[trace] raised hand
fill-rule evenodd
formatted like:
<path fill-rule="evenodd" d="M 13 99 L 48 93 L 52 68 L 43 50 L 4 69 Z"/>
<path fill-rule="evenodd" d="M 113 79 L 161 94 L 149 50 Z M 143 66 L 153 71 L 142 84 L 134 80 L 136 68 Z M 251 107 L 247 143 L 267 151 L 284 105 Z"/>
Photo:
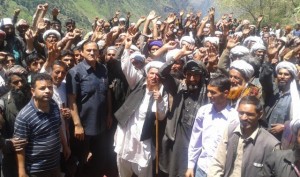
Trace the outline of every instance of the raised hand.
<path fill-rule="evenodd" d="M 60 12 L 61 11 L 57 8 L 53 8 L 52 12 L 52 16 L 58 16 L 58 15 Z"/>
<path fill-rule="evenodd" d="M 237 36 L 230 36 L 229 35 L 227 44 L 226 48 L 230 50 L 231 49 L 236 46 L 239 45 L 240 41 L 239 43 L 239 37 Z"/>
<path fill-rule="evenodd" d="M 165 46 L 162 46 L 168 50 L 172 50 L 175 49 L 178 43 L 175 41 L 170 41 L 167 43 L 163 45 Z"/>
<path fill-rule="evenodd" d="M 166 23 L 170 23 L 169 24 L 174 22 L 176 18 L 176 17 L 174 13 L 170 13 L 166 21 Z"/>
<path fill-rule="evenodd" d="M 152 20 L 157 17 L 156 12 L 153 10 L 152 10 L 147 17 L 147 20 Z"/>
<path fill-rule="evenodd" d="M 179 14 L 181 17 L 184 15 L 184 10 L 181 10 Z"/>
<path fill-rule="evenodd" d="M 17 16 L 18 16 L 21 10 L 20 9 L 16 9 L 14 12 L 14 15 Z"/>
<path fill-rule="evenodd" d="M 263 20 L 264 16 L 263 15 L 259 15 L 257 19 L 258 22 L 261 22 Z"/>
<path fill-rule="evenodd" d="M 32 30 L 30 29 L 28 29 L 25 34 L 25 39 L 27 43 L 33 43 L 35 36 Z"/>
<path fill-rule="evenodd" d="M 200 18 L 202 14 L 202 12 L 200 11 L 197 12 L 197 17 Z"/>
<path fill-rule="evenodd" d="M 207 23 L 208 19 L 209 20 L 208 16 L 204 17 L 201 21 L 201 23 Z"/>
<path fill-rule="evenodd" d="M 125 49 L 130 49 L 130 48 L 132 44 L 132 37 L 131 36 L 127 36 L 127 37 L 125 41 Z"/>
<path fill-rule="evenodd" d="M 143 23 L 146 19 L 146 17 L 145 16 L 141 16 L 138 21 L 137 23 Z"/>
<path fill-rule="evenodd" d="M 115 12 L 115 16 L 119 16 L 120 14 L 120 10 L 118 10 Z"/>
<path fill-rule="evenodd" d="M 211 7 L 208 12 L 209 16 L 209 18 L 212 18 L 215 14 L 215 8 L 213 7 Z"/>
<path fill-rule="evenodd" d="M 159 18 L 160 20 L 161 16 L 158 16 L 152 20 L 152 24 L 153 22 L 155 25 L 158 20 Z"/>

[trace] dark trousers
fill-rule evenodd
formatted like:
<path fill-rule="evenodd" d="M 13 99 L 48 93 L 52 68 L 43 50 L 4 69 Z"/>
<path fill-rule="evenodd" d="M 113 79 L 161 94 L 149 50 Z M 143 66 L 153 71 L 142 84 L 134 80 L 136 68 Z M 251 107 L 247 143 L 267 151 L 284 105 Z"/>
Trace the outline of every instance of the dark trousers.
<path fill-rule="evenodd" d="M 92 136 L 85 135 L 84 139 L 83 141 L 79 141 L 79 140 L 73 137 L 70 140 L 71 146 L 72 158 L 78 159 L 77 160 L 77 162 L 76 177 L 94 177 L 103 176 L 106 161 L 107 155 L 106 157 L 105 146 L 105 138 L 104 133 L 98 135 Z M 92 157 L 87 161 L 87 160 L 89 153 L 92 153 Z"/>
<path fill-rule="evenodd" d="M 60 177 L 60 168 L 58 167 L 54 169 L 53 169 L 40 172 L 37 172 L 29 174 L 29 177 Z"/>
<path fill-rule="evenodd" d="M 14 152 L 10 153 L 5 153 L 3 154 L 2 165 L 2 171 L 3 177 L 18 177 L 18 170 L 16 157 L 16 153 Z"/>

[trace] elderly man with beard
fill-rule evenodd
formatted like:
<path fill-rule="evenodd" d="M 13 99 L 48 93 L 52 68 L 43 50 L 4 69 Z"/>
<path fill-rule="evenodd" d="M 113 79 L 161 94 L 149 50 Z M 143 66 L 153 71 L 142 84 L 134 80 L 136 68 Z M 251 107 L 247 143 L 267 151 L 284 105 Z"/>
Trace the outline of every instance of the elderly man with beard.
<path fill-rule="evenodd" d="M 198 110 L 201 106 L 206 104 L 208 100 L 206 94 L 205 76 L 206 70 L 203 64 L 193 60 L 187 62 L 182 69 L 185 77 L 185 81 L 179 81 L 171 75 L 171 70 L 173 63 L 190 54 L 193 52 L 193 45 L 185 44 L 173 57 L 173 59 L 165 63 L 163 67 L 160 69 L 159 74 L 163 84 L 165 86 L 166 90 L 173 98 L 172 106 L 167 118 L 166 129 L 162 141 L 162 151 L 160 155 L 160 168 L 164 175 L 172 177 L 175 176 L 185 176 L 185 173 L 188 167 L 188 148 L 194 121 Z"/>
<path fill-rule="evenodd" d="M 266 47 L 262 44 L 257 42 L 258 43 L 253 44 L 253 45 L 250 50 L 250 52 L 251 56 L 255 57 L 260 60 L 260 61 L 262 64 L 265 58 L 266 51 Z"/>
<path fill-rule="evenodd" d="M 293 119 L 300 115 L 299 109 L 295 107 L 300 105 L 299 93 L 296 82 L 298 71 L 296 67 L 293 63 L 285 61 L 281 61 L 276 67 L 277 81 L 276 89 L 273 91 L 272 89 L 267 93 L 266 98 L 265 112 L 266 117 L 265 117 L 268 122 L 268 126 L 269 132 L 273 134 L 278 140 L 281 140 L 283 131 L 285 127 L 285 122 Z"/>
<path fill-rule="evenodd" d="M 2 135 L 6 140 L 6 144 L 3 149 L 2 172 L 4 177 L 18 177 L 18 171 L 16 157 L 16 151 L 21 150 L 26 143 L 26 141 L 13 138 L 14 126 L 15 120 L 17 115 L 22 108 L 29 102 L 30 98 L 30 91 L 25 78 L 22 74 L 16 73 L 10 73 L 8 77 L 8 84 L 11 90 L 0 99 L 0 105 L 1 111 L 0 118 L 3 123 L 1 130 Z"/>
<path fill-rule="evenodd" d="M 239 101 L 242 97 L 252 95 L 250 96 L 255 96 L 260 99 L 261 93 L 261 89 L 254 85 L 249 82 L 252 77 L 254 73 L 254 68 L 250 64 L 243 60 L 235 60 L 237 61 L 232 62 L 230 66 L 229 75 L 231 83 L 231 86 L 230 91 L 228 97 L 230 99 L 232 103 L 231 103 L 233 107 L 237 106 Z"/>
<path fill-rule="evenodd" d="M 145 68 L 147 75 L 146 77 L 141 76 L 141 79 L 137 79 L 139 73 L 136 72 L 135 75 L 128 75 L 124 72 L 127 78 L 133 80 L 128 84 L 135 84 L 130 87 L 134 88 L 124 103 L 115 114 L 116 119 L 118 120 L 118 124 L 115 136 L 115 151 L 117 154 L 117 163 L 120 177 L 131 177 L 133 173 L 140 177 L 152 177 L 152 161 L 154 158 L 154 154 L 152 148 L 152 133 L 154 126 L 155 116 L 159 120 L 163 120 L 166 116 L 168 104 L 167 99 L 167 94 L 163 93 L 164 88 L 161 84 L 160 80 L 157 74 L 159 69 L 163 64 L 158 61 L 152 61 L 147 64 Z M 133 64 L 129 64 L 128 67 L 134 70 Z"/>

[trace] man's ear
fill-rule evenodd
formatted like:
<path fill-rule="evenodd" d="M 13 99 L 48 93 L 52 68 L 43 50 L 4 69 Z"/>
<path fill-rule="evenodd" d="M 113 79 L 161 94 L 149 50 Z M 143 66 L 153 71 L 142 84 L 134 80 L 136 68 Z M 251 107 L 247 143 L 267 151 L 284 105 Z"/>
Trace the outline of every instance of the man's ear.
<path fill-rule="evenodd" d="M 34 88 L 31 88 L 31 92 L 33 97 L 35 96 L 34 92 Z"/>
<path fill-rule="evenodd" d="M 226 91 L 223 91 L 224 96 L 227 98 L 229 93 L 229 90 L 224 90 Z"/>
<path fill-rule="evenodd" d="M 261 120 L 263 116 L 263 111 L 260 111 L 258 114 L 258 120 Z"/>

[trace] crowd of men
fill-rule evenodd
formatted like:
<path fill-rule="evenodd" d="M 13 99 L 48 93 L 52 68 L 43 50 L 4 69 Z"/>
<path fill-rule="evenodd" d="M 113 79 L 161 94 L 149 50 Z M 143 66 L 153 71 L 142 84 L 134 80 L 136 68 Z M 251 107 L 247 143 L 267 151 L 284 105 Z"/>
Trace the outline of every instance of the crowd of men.
<path fill-rule="evenodd" d="M 270 177 L 300 177 L 300 102 L 299 93 L 300 25 L 280 27 L 280 25 L 262 25 L 263 19 L 261 14 L 253 23 L 246 19 L 238 20 L 232 14 L 225 14 L 219 19 L 215 19 L 215 9 L 210 7 L 206 16 L 202 18 L 202 13 L 171 13 L 164 19 L 154 11 L 145 16 L 140 17 L 136 23 L 132 22 L 130 12 L 123 14 L 118 10 L 112 18 L 96 18 L 92 25 L 91 31 L 85 34 L 77 27 L 75 20 L 67 19 L 63 24 L 59 19 L 59 9 L 54 8 L 50 14 L 51 19 L 45 18 L 48 10 L 48 3 L 38 5 L 31 23 L 19 17 L 21 13 L 18 8 L 14 13 L 13 18 L 2 17 L 0 23 L 0 119 L 1 175 L 5 177 L 127 177 L 157 177 L 251 177 L 255 176 Z"/>

